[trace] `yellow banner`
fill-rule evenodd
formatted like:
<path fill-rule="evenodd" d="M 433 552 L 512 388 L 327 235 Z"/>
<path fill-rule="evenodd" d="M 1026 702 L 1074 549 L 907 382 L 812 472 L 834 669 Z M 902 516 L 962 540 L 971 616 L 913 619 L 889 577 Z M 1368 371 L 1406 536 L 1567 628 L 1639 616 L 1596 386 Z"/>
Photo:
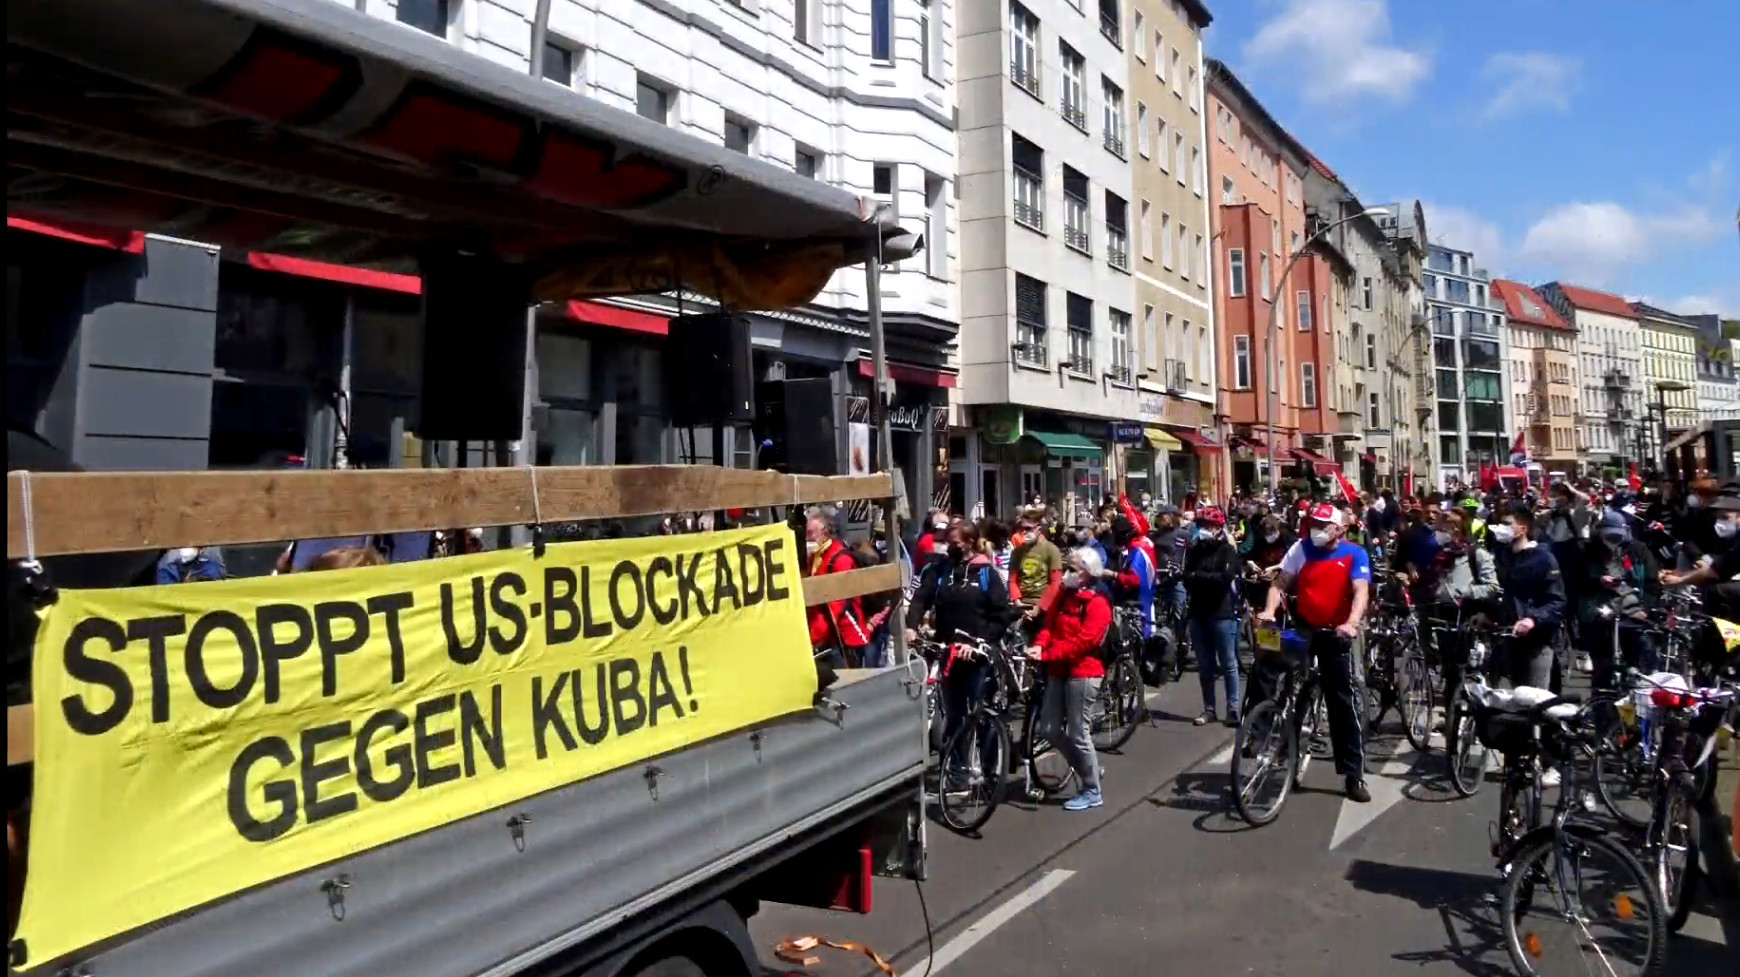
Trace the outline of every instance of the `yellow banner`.
<path fill-rule="evenodd" d="M 816 682 L 804 620 L 800 566 L 789 529 L 777 525 L 708 534 L 552 545 L 540 559 L 522 550 L 354 570 L 102 591 L 65 591 L 44 613 L 34 664 L 36 759 L 27 887 L 19 929 L 31 966 L 237 891 L 810 705 Z"/>

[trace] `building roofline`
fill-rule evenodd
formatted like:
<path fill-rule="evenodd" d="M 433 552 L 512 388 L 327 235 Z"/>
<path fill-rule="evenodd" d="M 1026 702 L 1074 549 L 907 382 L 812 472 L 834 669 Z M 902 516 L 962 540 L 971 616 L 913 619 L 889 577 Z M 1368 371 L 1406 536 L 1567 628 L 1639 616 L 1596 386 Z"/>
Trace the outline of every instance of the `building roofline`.
<path fill-rule="evenodd" d="M 1179 0 L 1179 4 L 1190 14 L 1193 24 L 1199 29 L 1208 27 L 1213 22 L 1213 16 L 1206 5 L 1200 0 Z"/>
<path fill-rule="evenodd" d="M 1227 65 L 1217 59 L 1207 58 L 1204 62 L 1209 84 L 1213 86 L 1218 83 L 1247 106 L 1273 134 L 1282 145 L 1282 149 L 1293 154 L 1296 159 L 1298 170 L 1305 171 L 1311 169 L 1312 154 L 1279 123 Z"/>
<path fill-rule="evenodd" d="M 1698 329 L 1700 324 L 1685 316 L 1640 301 L 1630 303 L 1632 308 L 1640 317 L 1658 320 L 1693 329 Z"/>

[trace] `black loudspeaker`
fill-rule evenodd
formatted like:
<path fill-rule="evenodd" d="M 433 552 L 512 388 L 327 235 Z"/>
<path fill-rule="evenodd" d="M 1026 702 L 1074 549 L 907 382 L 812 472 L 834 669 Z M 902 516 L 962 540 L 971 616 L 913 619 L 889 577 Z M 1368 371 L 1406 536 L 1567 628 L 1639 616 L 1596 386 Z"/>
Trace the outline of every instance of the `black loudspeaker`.
<path fill-rule="evenodd" d="M 523 435 L 528 313 L 530 298 L 529 281 L 519 270 L 487 257 L 460 255 L 425 257 L 420 263 L 422 286 L 423 363 L 419 421 L 415 433 L 424 440 L 488 441 L 520 439 Z"/>
<path fill-rule="evenodd" d="M 756 410 L 755 431 L 760 448 L 756 467 L 800 474 L 834 475 L 840 473 L 832 384 L 827 378 L 764 381 L 756 386 Z"/>
<path fill-rule="evenodd" d="M 748 423 L 754 420 L 755 383 L 753 377 L 749 318 L 730 314 L 704 314 L 670 318 L 667 339 L 663 352 L 663 370 L 671 423 L 679 426 Z"/>

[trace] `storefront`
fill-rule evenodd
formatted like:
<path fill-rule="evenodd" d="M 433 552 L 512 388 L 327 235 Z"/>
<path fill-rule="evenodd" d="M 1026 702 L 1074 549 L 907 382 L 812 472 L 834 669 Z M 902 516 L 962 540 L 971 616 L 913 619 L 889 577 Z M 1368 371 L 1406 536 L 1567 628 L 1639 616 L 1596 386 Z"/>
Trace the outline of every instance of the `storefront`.
<path fill-rule="evenodd" d="M 1216 432 L 1212 409 L 1207 402 L 1144 390 L 1139 401 L 1139 412 L 1145 425 L 1144 438 L 1154 453 L 1153 494 L 1169 502 L 1180 503 L 1190 494 L 1214 499 L 1222 495 L 1222 447 Z"/>
<path fill-rule="evenodd" d="M 1153 494 L 1155 456 L 1146 438 L 1144 426 L 1140 422 L 1113 421 L 1106 424 L 1106 438 L 1113 451 L 1110 479 L 1107 483 L 1107 493 L 1114 498 L 1121 493 L 1133 500 L 1139 500 L 1144 492 Z"/>
<path fill-rule="evenodd" d="M 1018 407 L 998 405 L 975 408 L 978 433 L 968 446 L 977 456 L 958 466 L 960 484 L 966 485 L 972 469 L 978 472 L 975 496 L 966 503 L 970 509 L 1000 518 L 1009 518 L 1017 505 L 1039 499 L 1042 504 L 1055 505 L 1064 519 L 1071 521 L 1094 512 L 1105 499 L 1116 497 L 1115 455 L 1106 421 L 1040 412 L 1027 412 Z"/>

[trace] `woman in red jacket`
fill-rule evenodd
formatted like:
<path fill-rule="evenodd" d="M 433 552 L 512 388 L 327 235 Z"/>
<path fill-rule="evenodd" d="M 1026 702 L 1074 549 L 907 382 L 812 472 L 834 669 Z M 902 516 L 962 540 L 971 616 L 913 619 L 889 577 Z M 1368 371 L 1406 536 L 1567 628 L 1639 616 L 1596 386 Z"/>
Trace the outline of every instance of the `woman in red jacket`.
<path fill-rule="evenodd" d="M 1105 670 L 1098 655 L 1112 621 L 1110 600 L 1095 585 L 1104 568 L 1097 551 L 1084 547 L 1070 551 L 1064 559 L 1063 592 L 1050 609 L 1028 655 L 1047 665 L 1048 676 L 1041 708 L 1041 731 L 1071 766 L 1081 788 L 1064 806 L 1065 810 L 1079 811 L 1102 806 L 1098 763 L 1091 737 L 1091 714 Z"/>

